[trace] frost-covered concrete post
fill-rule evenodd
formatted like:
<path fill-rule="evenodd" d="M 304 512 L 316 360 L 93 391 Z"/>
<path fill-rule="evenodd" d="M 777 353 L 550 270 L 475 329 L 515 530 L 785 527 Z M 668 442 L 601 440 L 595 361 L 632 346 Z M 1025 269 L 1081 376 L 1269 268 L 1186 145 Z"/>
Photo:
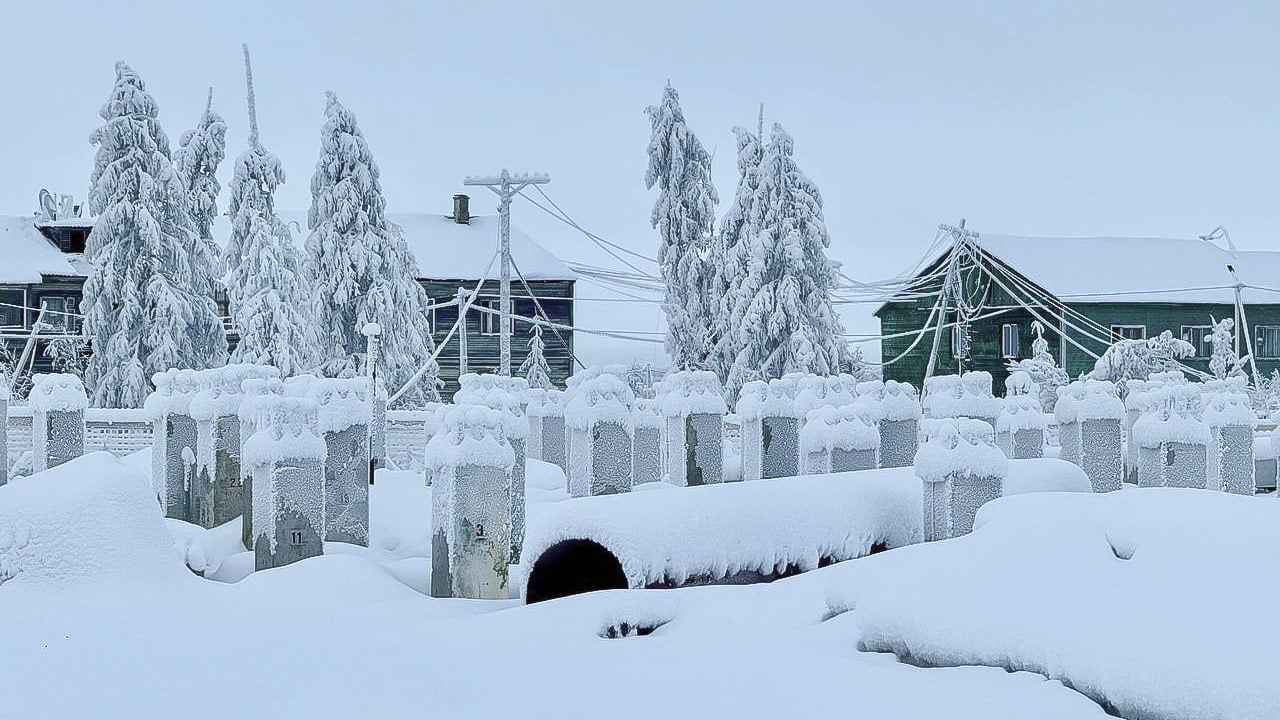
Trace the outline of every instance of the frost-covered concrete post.
<path fill-rule="evenodd" d="M 1158 393 L 1159 408 L 1146 413 L 1135 422 L 1132 434 L 1139 446 L 1138 485 L 1144 487 L 1177 487 L 1206 488 L 1208 476 L 1208 449 L 1211 439 L 1209 428 L 1199 417 L 1201 413 L 1199 391 L 1190 384 L 1164 386 L 1152 392 Z"/>
<path fill-rule="evenodd" d="M 153 449 L 152 454 L 153 484 L 166 517 L 188 521 L 192 520 L 192 488 L 197 440 L 196 422 L 190 415 L 190 402 L 197 390 L 193 371 L 172 369 L 155 374 L 152 379 L 155 389 L 144 402 L 144 407 L 153 423 Z"/>
<path fill-rule="evenodd" d="M 783 378 L 769 380 L 767 401 L 761 411 L 761 445 L 762 449 L 761 472 L 764 479 L 799 475 L 800 455 L 799 439 L 800 419 L 796 414 L 794 399 L 795 388 L 794 381 Z"/>
<path fill-rule="evenodd" d="M 922 432 L 927 436 L 915 458 L 915 472 L 923 484 L 924 540 L 929 541 L 961 536 L 972 531 L 975 517 L 982 505 L 1001 496 L 1008 469 L 1008 459 L 995 445 L 991 426 L 983 421 L 965 418 L 930 420 L 923 423 Z"/>
<path fill-rule="evenodd" d="M 261 366 L 230 365 L 200 372 L 200 390 L 190 399 L 189 410 L 197 431 L 193 520 L 207 528 L 221 525 L 243 514 L 245 507 L 243 476 L 240 463 L 241 447 L 239 408 L 243 398 L 241 385 L 244 380 L 261 374 L 264 370 Z"/>
<path fill-rule="evenodd" d="M 240 467 L 243 503 L 242 510 L 242 542 L 246 549 L 253 549 L 255 537 L 253 526 L 253 478 L 251 469 L 244 461 L 245 445 L 258 429 L 259 421 L 274 399 L 283 396 L 283 387 L 277 368 L 258 366 L 260 370 L 241 382 L 241 398 L 237 413 L 239 424 L 240 450 Z"/>
<path fill-rule="evenodd" d="M 1270 435 L 1263 437 L 1256 437 L 1253 442 L 1255 492 L 1259 489 L 1268 489 L 1276 487 L 1280 468 L 1277 458 L 1280 453 L 1280 445 L 1277 441 L 1277 434 L 1280 430 L 1273 430 Z"/>
<path fill-rule="evenodd" d="M 450 408 L 445 414 L 442 427 L 426 446 L 426 462 L 433 467 L 433 518 L 431 595 L 435 597 L 454 597 L 480 599 L 505 599 L 509 596 L 508 571 L 511 555 L 510 487 L 515 459 L 514 453 L 503 432 L 504 422 L 501 412 L 477 405 L 461 405 Z"/>
<path fill-rule="evenodd" d="M 1225 392 L 1212 395 L 1207 400 L 1202 419 L 1210 429 L 1210 442 L 1208 460 L 1208 488 L 1243 495 L 1253 495 L 1256 487 L 1254 475 L 1253 444 L 1256 418 L 1248 396 L 1238 392 Z"/>
<path fill-rule="evenodd" d="M 637 485 L 661 481 L 664 465 L 662 455 L 662 438 L 663 418 L 655 400 L 637 398 L 632 412 L 634 433 L 632 454 L 633 476 L 633 484 Z"/>
<path fill-rule="evenodd" d="M 1044 435 L 1049 423 L 1048 417 L 1042 410 L 1038 392 L 1034 394 L 1015 395 L 1008 397 L 996 424 L 996 438 L 997 444 L 1007 457 L 1014 459 L 1038 458 L 1043 456 Z"/>
<path fill-rule="evenodd" d="M 4 372 L 0 371 L 0 486 L 6 485 L 8 478 L 8 449 L 7 426 L 7 414 L 10 391 L 8 381 Z"/>
<path fill-rule="evenodd" d="M 313 432 L 317 424 L 317 405 L 307 398 L 271 396 L 261 400 L 253 434 L 245 443 L 242 459 L 252 475 L 255 568 L 259 570 L 278 567 L 307 558 L 323 554 L 323 533 L 326 526 L 324 476 L 325 442 Z"/>
<path fill-rule="evenodd" d="M 635 402 L 634 394 L 626 383 L 613 375 L 602 374 L 583 382 L 574 398 L 568 404 L 565 415 L 571 438 L 569 490 L 572 497 L 579 497 L 629 492 L 633 484 L 632 454 L 634 441 L 631 405 Z"/>
<path fill-rule="evenodd" d="M 876 469 L 880 437 L 877 428 L 862 417 L 851 404 L 844 407 L 822 407 L 810 410 L 800 434 L 800 438 L 805 474 L 816 474 Z"/>
<path fill-rule="evenodd" d="M 1095 492 L 1108 492 L 1121 489 L 1124 476 L 1122 440 L 1126 411 L 1124 404 L 1119 400 L 1116 386 L 1110 382 L 1094 380 L 1079 380 L 1059 389 L 1059 400 L 1055 407 L 1055 415 L 1059 426 L 1060 458 L 1080 466 L 1089 478 Z"/>
<path fill-rule="evenodd" d="M 325 513 L 324 540 L 348 543 L 367 547 L 369 537 L 370 423 L 372 415 L 370 396 L 370 383 L 364 378 L 331 379 L 319 379 L 310 385 L 307 396 L 317 406 L 318 428 L 326 449 L 324 464 L 324 499 Z"/>
<path fill-rule="evenodd" d="M 742 475 L 744 481 L 760 480 L 763 476 L 763 449 L 762 424 L 763 410 L 768 397 L 768 383 L 760 380 L 747 381 L 740 390 L 735 410 L 739 420 L 742 443 Z"/>
<path fill-rule="evenodd" d="M 895 381 L 886 381 L 882 389 L 878 421 L 880 436 L 879 467 L 889 468 L 910 466 L 914 462 L 919 440 L 919 422 L 922 415 L 922 408 L 914 387 L 909 384 Z"/>
<path fill-rule="evenodd" d="M 657 400 L 665 419 L 667 458 L 667 481 L 678 486 L 692 486 L 723 483 L 723 432 L 724 416 L 727 411 L 718 377 L 711 371 L 680 371 L 668 376 L 667 392 Z"/>
<path fill-rule="evenodd" d="M 528 390 L 527 382 L 522 378 L 484 374 L 468 373 L 459 379 L 461 388 L 454 398 L 457 405 L 479 405 L 498 411 L 504 423 L 504 435 L 514 454 L 514 462 L 510 487 L 510 504 L 509 513 L 511 528 L 509 535 L 511 546 L 511 563 L 519 563 L 525 534 L 526 498 L 526 445 L 530 426 L 524 413 L 523 397 Z"/>
<path fill-rule="evenodd" d="M 85 426 L 84 415 L 88 402 L 83 383 L 78 377 L 68 374 L 38 374 L 33 377 L 33 384 L 29 394 L 29 402 L 33 419 L 33 472 L 40 472 L 84 455 L 85 447 Z"/>
<path fill-rule="evenodd" d="M 549 389 L 531 388 L 526 395 L 526 411 L 530 429 L 527 450 L 528 456 L 553 464 L 567 471 L 565 422 L 564 417 L 564 391 Z"/>

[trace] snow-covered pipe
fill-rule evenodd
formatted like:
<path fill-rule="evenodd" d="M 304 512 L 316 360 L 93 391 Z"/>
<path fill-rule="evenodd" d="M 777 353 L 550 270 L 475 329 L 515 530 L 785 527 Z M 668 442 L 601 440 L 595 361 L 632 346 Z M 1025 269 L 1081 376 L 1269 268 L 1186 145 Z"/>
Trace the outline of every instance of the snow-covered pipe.
<path fill-rule="evenodd" d="M 727 411 L 718 377 L 711 371 L 679 371 L 666 377 L 666 392 L 658 398 L 658 404 L 665 419 L 665 442 L 667 457 L 667 481 L 678 486 L 691 486 L 723 483 L 723 418 Z"/>
<path fill-rule="evenodd" d="M 278 567 L 307 558 L 323 554 L 323 533 L 326 526 L 324 480 L 325 443 L 314 431 L 318 421 L 318 410 L 314 401 L 305 397 L 263 396 L 256 405 L 255 431 L 244 444 L 242 460 L 252 476 L 252 505 L 254 540 L 255 568 L 259 570 Z"/>
<path fill-rule="evenodd" d="M 33 417 L 33 472 L 41 472 L 84 455 L 85 433 L 84 413 L 89 404 L 82 381 L 73 374 L 38 374 L 33 377 L 33 383 L 28 398 Z"/>
<path fill-rule="evenodd" d="M 926 541 L 956 537 L 971 532 L 977 512 L 982 505 L 1002 495 L 1004 479 L 1008 473 L 1009 459 L 995 446 L 993 428 L 985 421 L 966 418 L 932 419 L 922 424 L 922 431 L 926 437 L 917 454 L 914 466 L 916 476 L 923 482 L 923 533 Z"/>
<path fill-rule="evenodd" d="M 459 405 L 446 410 L 441 428 L 427 445 L 425 459 L 432 468 L 433 486 L 432 517 L 433 521 L 431 594 L 435 597 L 455 597 L 479 599 L 506 599 L 509 595 L 508 570 L 511 559 L 510 487 L 516 456 L 503 430 L 507 423 L 502 412 L 479 405 Z"/>
<path fill-rule="evenodd" d="M 372 420 L 372 405 L 368 378 L 319 379 L 309 385 L 306 397 L 316 404 L 318 430 L 326 448 L 324 467 L 324 490 L 325 513 L 324 540 L 350 543 L 367 547 L 369 536 L 369 492 L 371 460 L 369 427 Z"/>

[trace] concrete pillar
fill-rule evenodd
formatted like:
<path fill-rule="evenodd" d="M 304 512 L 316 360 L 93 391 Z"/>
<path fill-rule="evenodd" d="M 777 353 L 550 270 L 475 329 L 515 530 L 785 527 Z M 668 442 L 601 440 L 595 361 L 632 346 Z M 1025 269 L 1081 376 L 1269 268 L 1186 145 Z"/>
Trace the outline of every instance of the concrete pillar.
<path fill-rule="evenodd" d="M 1146 413 L 1135 422 L 1132 433 L 1134 439 L 1139 445 L 1138 485 L 1145 487 L 1183 487 L 1206 488 L 1208 481 L 1208 449 L 1212 436 L 1207 425 L 1200 420 L 1199 391 L 1189 384 L 1167 386 L 1156 391 L 1159 395 L 1159 408 Z"/>
<path fill-rule="evenodd" d="M 190 416 L 189 404 L 197 389 L 193 371 L 173 369 L 154 374 L 152 379 L 155 389 L 145 401 L 144 408 L 153 422 L 153 484 L 166 517 L 192 522 L 192 494 L 196 447 L 198 440 L 195 420 Z"/>
<path fill-rule="evenodd" d="M 632 413 L 633 423 L 632 470 L 633 485 L 638 485 L 661 481 L 664 464 L 662 456 L 662 441 L 663 419 L 655 400 L 637 398 Z"/>
<path fill-rule="evenodd" d="M 1041 409 L 1038 393 L 1034 395 L 1027 394 L 1008 397 L 996 424 L 996 443 L 1007 456 L 1014 459 L 1038 458 L 1043 456 L 1043 443 L 1045 431 L 1048 426 L 1048 417 Z"/>
<path fill-rule="evenodd" d="M 447 410 L 441 429 L 428 444 L 425 461 L 433 467 L 432 548 L 431 596 L 482 599 L 505 599 L 509 597 L 508 572 L 511 556 L 510 487 L 516 457 L 503 431 L 504 423 L 501 412 L 477 405 L 460 405 Z"/>
<path fill-rule="evenodd" d="M 325 446 L 324 473 L 324 497 L 325 523 L 323 534 L 325 541 L 346 543 L 368 547 L 369 542 L 370 424 L 373 415 L 368 378 L 329 379 L 325 378 L 311 384 L 306 397 L 317 406 L 318 428 Z"/>
<path fill-rule="evenodd" d="M 840 407 L 823 407 L 809 411 L 806 421 L 800 432 L 800 439 L 805 474 L 816 474 L 871 469 L 876 467 L 880 436 L 876 427 L 862 418 L 852 406 Z"/>
<path fill-rule="evenodd" d="M 1124 475 L 1122 441 L 1123 427 L 1123 413 L 1116 417 L 1086 418 L 1080 422 L 1081 466 L 1090 480 L 1094 492 L 1110 492 L 1122 489 Z"/>
<path fill-rule="evenodd" d="M 10 391 L 6 374 L 0 371 L 0 486 L 7 484 L 9 463 L 8 459 L 7 414 Z"/>
<path fill-rule="evenodd" d="M 710 371 L 680 371 L 667 376 L 667 392 L 658 399 L 665 423 L 667 458 L 667 481 L 678 486 L 692 486 L 723 483 L 723 418 L 727 411 L 718 377 Z"/>
<path fill-rule="evenodd" d="M 760 480 L 763 476 L 762 464 L 763 456 L 762 419 L 763 409 L 768 398 L 768 382 L 755 380 L 745 383 L 739 392 L 736 409 L 739 421 L 742 440 L 742 473 L 744 481 Z"/>
<path fill-rule="evenodd" d="M 526 412 L 530 428 L 527 451 L 529 456 L 556 465 L 567 472 L 564 414 L 565 393 L 559 390 L 531 388 L 526 395 Z"/>
<path fill-rule="evenodd" d="M 617 376 L 602 374 L 583 382 L 565 410 L 565 420 L 571 436 L 569 490 L 572 497 L 629 492 L 633 484 L 632 452 L 634 443 L 632 409 L 635 399 L 630 387 Z"/>
<path fill-rule="evenodd" d="M 197 435 L 193 519 L 204 527 L 215 527 L 241 516 L 245 505 L 240 457 L 241 443 L 238 411 L 242 399 L 241 382 L 255 372 L 244 365 L 230 365 L 203 371 L 198 374 L 200 389 L 190 400 L 189 413 L 196 423 Z"/>
<path fill-rule="evenodd" d="M 313 432 L 317 424 L 317 408 L 314 402 L 304 397 L 269 397 L 260 404 L 254 433 L 245 443 L 242 459 L 252 475 L 255 568 L 259 570 L 278 567 L 307 558 L 323 554 L 323 533 L 326 526 L 324 476 L 325 442 Z"/>
<path fill-rule="evenodd" d="M 1280 474 L 1280 465 L 1277 461 L 1277 452 L 1279 448 L 1275 447 L 1275 440 L 1276 430 L 1266 437 L 1254 437 L 1253 445 L 1255 490 L 1274 489 L 1277 485 L 1278 474 Z"/>
<path fill-rule="evenodd" d="M 78 377 L 68 374 L 38 374 L 33 377 L 33 384 L 28 397 L 33 419 L 33 472 L 39 472 L 57 466 L 83 455 L 85 447 L 85 429 L 84 414 L 88 401 L 83 384 Z"/>
<path fill-rule="evenodd" d="M 526 447 L 529 431 L 528 421 L 524 414 L 524 396 L 528 389 L 527 382 L 520 378 L 511 378 L 488 374 L 469 373 L 459 378 L 460 388 L 454 399 L 456 404 L 484 406 L 499 412 L 504 424 L 504 434 L 514 453 L 514 461 L 510 486 L 510 500 L 509 515 L 511 526 L 509 537 L 512 564 L 519 563 L 525 534 L 526 498 Z"/>
<path fill-rule="evenodd" d="M 256 536 L 254 532 L 253 477 L 251 469 L 244 461 L 245 445 L 258 429 L 259 420 L 273 401 L 283 395 L 283 382 L 278 378 L 278 369 L 257 365 L 263 370 L 241 382 L 241 400 L 237 415 L 239 421 L 240 453 L 241 462 L 240 467 L 243 505 L 241 509 L 242 527 L 242 542 L 246 549 L 253 549 Z"/>
<path fill-rule="evenodd" d="M 923 515 L 924 539 L 928 541 L 956 537 L 971 532 L 976 514 L 983 504 L 1001 496 L 1008 467 L 1008 458 L 994 445 L 994 435 L 989 424 L 979 420 L 958 418 L 949 420 L 934 420 L 928 425 L 926 442 L 922 445 L 915 461 L 915 472 L 923 484 Z"/>
<path fill-rule="evenodd" d="M 1224 392 L 1215 395 L 1207 400 L 1203 418 L 1210 430 L 1208 486 L 1212 489 L 1244 495 L 1252 495 L 1255 491 L 1253 440 L 1256 417 L 1248 396 L 1238 392 Z"/>

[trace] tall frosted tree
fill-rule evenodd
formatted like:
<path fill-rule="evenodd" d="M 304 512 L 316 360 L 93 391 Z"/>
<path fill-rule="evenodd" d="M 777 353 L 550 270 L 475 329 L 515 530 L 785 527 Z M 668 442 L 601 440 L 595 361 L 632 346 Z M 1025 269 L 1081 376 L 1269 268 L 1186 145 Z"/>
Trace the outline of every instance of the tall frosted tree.
<path fill-rule="evenodd" d="M 649 162 L 645 178 L 646 188 L 658 187 L 659 195 L 651 214 L 651 223 L 661 236 L 658 261 L 666 289 L 663 305 L 668 327 L 666 350 L 678 368 L 706 368 L 711 351 L 711 326 L 714 308 L 707 292 L 710 286 L 711 242 L 718 199 L 711 177 L 711 157 L 686 124 L 676 90 L 667 84 L 660 104 L 646 109 L 653 129 L 648 149 Z"/>
<path fill-rule="evenodd" d="M 727 390 L 734 398 L 744 382 L 757 377 L 778 377 L 789 372 L 811 372 L 824 375 L 835 374 L 849 365 L 847 344 L 830 298 L 836 281 L 836 269 L 826 254 L 830 242 L 822 211 L 822 197 L 817 187 L 800 169 L 793 158 L 794 140 L 776 123 L 761 161 L 758 185 L 751 206 L 753 235 L 745 241 L 746 273 L 731 289 L 735 310 L 738 349 L 729 373 Z"/>
<path fill-rule="evenodd" d="M 285 376 L 299 374 L 313 369 L 318 362 L 318 344 L 311 320 L 311 305 L 303 277 L 303 259 L 286 224 L 277 216 L 273 194 L 286 179 L 280 160 L 261 144 L 257 125 L 254 85 L 248 49 L 245 45 L 244 54 L 249 114 L 249 148 L 236 158 L 228 212 L 231 218 L 231 231 L 224 257 L 231 316 L 241 336 L 232 356 L 233 361 L 266 364 L 278 367 Z"/>
<path fill-rule="evenodd" d="M 735 306 L 733 290 L 744 281 L 747 271 L 749 241 L 755 234 L 752 211 L 758 186 L 763 149 L 759 132 L 755 134 L 743 127 L 735 127 L 739 179 L 735 196 L 714 239 L 713 272 L 707 297 L 712 304 L 711 365 L 724 383 L 737 355 L 739 335 L 736 330 L 742 318 L 734 319 Z M 760 115 L 761 129 L 763 121 L 763 106 Z"/>
<path fill-rule="evenodd" d="M 86 383 L 96 406 L 137 407 L 149 392 L 151 374 L 170 368 L 203 368 L 211 364 L 208 350 L 200 342 L 221 325 L 205 287 L 195 288 L 191 266 L 192 250 L 197 240 L 187 208 L 186 187 L 172 165 L 168 139 L 158 121 L 158 107 L 139 76 L 125 63 L 117 62 L 115 87 L 99 112 L 105 124 L 94 130 L 89 139 L 97 148 L 88 197 L 90 211 L 97 217 L 84 254 L 91 267 L 83 291 L 84 333 L 91 339 L 94 351 L 86 371 Z"/>
<path fill-rule="evenodd" d="M 322 371 L 333 376 L 356 375 L 363 367 L 365 340 L 359 331 L 368 322 L 378 322 L 382 328 L 379 373 L 393 389 L 409 381 L 422 366 L 428 368 L 402 397 L 402 404 L 414 405 L 438 398 L 435 363 L 431 358 L 434 348 L 427 312 L 430 302 L 416 279 L 417 266 L 399 227 L 388 221 L 377 167 L 354 114 L 331 92 L 327 94 L 326 121 L 322 130 L 321 151 L 312 180 L 312 200 L 308 220 L 310 233 L 306 243 L 308 271 L 317 300 L 316 319 L 322 351 Z"/>
<path fill-rule="evenodd" d="M 217 276 L 220 265 L 220 250 L 213 236 L 213 225 L 218 212 L 217 202 L 221 187 L 216 175 L 218 168 L 225 157 L 227 127 L 225 121 L 212 107 L 213 89 L 210 87 L 206 107 L 195 127 L 185 132 L 179 140 L 179 147 L 173 152 L 173 164 L 186 189 L 187 209 L 197 239 L 190 247 L 191 256 L 190 263 L 193 287 L 201 289 L 210 300 L 223 285 Z M 212 365 L 222 364 L 226 358 L 226 338 L 222 328 L 201 324 L 204 334 L 199 340 L 202 351 L 208 355 L 208 363 Z"/>

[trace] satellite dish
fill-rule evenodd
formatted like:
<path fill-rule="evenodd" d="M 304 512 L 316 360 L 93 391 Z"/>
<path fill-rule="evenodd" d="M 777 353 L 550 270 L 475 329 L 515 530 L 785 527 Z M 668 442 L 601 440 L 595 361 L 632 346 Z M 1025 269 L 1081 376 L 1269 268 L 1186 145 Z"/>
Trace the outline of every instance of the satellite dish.
<path fill-rule="evenodd" d="M 46 189 L 41 189 L 39 196 L 39 200 L 41 209 L 48 220 L 56 220 L 58 213 L 58 206 L 52 193 Z"/>

